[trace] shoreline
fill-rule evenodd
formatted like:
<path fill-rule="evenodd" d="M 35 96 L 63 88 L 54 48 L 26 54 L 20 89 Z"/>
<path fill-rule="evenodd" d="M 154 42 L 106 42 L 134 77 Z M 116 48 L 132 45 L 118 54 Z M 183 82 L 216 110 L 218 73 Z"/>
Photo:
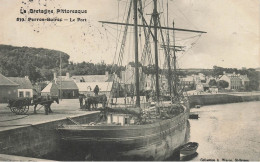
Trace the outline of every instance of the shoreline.
<path fill-rule="evenodd" d="M 260 92 L 258 91 L 256 92 L 244 92 L 228 93 L 210 94 L 199 95 L 195 95 L 189 96 L 189 103 L 191 108 L 194 108 L 196 104 L 197 105 L 213 105 L 231 103 L 247 102 L 254 101 L 260 101 Z"/>

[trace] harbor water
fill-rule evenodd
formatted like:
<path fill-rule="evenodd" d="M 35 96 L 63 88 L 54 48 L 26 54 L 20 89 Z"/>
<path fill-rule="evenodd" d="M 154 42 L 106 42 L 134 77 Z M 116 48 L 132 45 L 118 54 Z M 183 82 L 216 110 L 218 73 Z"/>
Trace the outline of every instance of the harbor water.
<path fill-rule="evenodd" d="M 176 159 L 176 155 L 166 160 L 169 161 L 177 160 L 190 161 L 236 161 L 247 160 L 260 161 L 260 101 L 255 101 L 253 102 L 248 102 L 227 104 L 204 106 L 197 108 L 191 109 L 191 114 L 198 114 L 200 119 L 190 119 L 187 128 L 188 137 L 188 141 L 198 142 L 199 146 L 195 154 L 188 156 L 180 156 L 180 159 Z M 54 157 L 44 157 L 47 159 L 72 161 L 75 160 L 85 160 L 86 153 L 90 151 L 88 147 L 81 144 L 74 144 L 66 144 L 62 149 L 63 151 Z"/>
<path fill-rule="evenodd" d="M 190 157 L 181 156 L 181 160 L 185 160 L 206 161 L 210 160 L 215 161 L 226 161 L 247 160 L 260 161 L 260 101 L 255 101 L 253 102 L 248 102 L 227 104 L 204 106 L 198 109 L 192 109 L 191 113 L 199 114 L 200 119 L 196 120 L 190 120 L 190 141 L 195 141 L 199 143 L 199 146 L 196 154 Z"/>

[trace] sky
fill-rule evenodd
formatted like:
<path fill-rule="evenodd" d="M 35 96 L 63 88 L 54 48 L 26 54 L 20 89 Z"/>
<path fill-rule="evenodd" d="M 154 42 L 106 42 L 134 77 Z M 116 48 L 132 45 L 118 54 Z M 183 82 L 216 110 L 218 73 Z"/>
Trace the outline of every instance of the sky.
<path fill-rule="evenodd" d="M 0 44 L 4 44 L 16 46 L 22 46 L 46 48 L 62 51 L 70 55 L 70 61 L 76 62 L 80 62 L 84 61 L 96 63 L 103 61 L 108 64 L 114 63 L 115 54 L 118 55 L 120 44 L 123 32 L 117 32 L 125 30 L 121 26 L 102 24 L 97 21 L 101 20 L 108 21 L 122 22 L 127 8 L 125 7 L 129 0 L 29 0 L 0 0 L 0 14 L 1 18 L 0 25 Z M 170 27 L 174 19 L 176 28 L 181 28 L 205 31 L 208 32 L 200 36 L 195 33 L 191 33 L 175 32 L 176 45 L 182 45 L 186 46 L 186 51 L 177 53 L 179 68 L 211 68 L 216 65 L 221 67 L 240 68 L 244 67 L 251 68 L 260 67 L 259 37 L 260 5 L 260 0 L 168 0 L 169 4 L 169 21 Z M 47 9 L 56 11 L 56 9 L 66 9 L 87 10 L 87 13 L 79 14 L 36 14 L 28 13 L 29 9 Z M 48 17 L 55 17 L 64 19 L 79 18 L 86 19 L 86 21 L 74 22 L 65 21 L 59 22 L 27 22 L 18 22 L 16 18 L 45 18 Z M 131 27 L 128 31 L 129 38 L 127 38 L 124 58 L 126 62 L 134 59 L 133 28 Z M 158 0 L 158 6 L 162 21 L 163 26 L 167 25 L 165 16 L 167 0 Z M 145 16 L 149 23 L 153 5 L 151 0 L 143 0 L 145 3 Z M 160 63 L 163 64 L 164 57 L 161 49 L 159 54 L 160 56 Z M 21 8 L 28 12 L 23 14 L 19 13 Z M 169 37 L 173 37 L 172 32 Z M 143 41 L 139 41 L 143 45 Z"/>

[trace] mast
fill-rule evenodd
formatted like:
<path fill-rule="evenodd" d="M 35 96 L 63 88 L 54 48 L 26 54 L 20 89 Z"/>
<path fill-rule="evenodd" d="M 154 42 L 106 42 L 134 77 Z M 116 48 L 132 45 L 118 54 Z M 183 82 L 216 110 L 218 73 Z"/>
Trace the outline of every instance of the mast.
<path fill-rule="evenodd" d="M 123 25 L 127 27 L 132 26 L 134 26 L 135 47 L 135 71 L 136 91 L 136 106 L 140 108 L 140 100 L 139 85 L 139 81 L 138 52 L 138 31 L 137 27 L 146 27 L 150 30 L 148 30 L 153 37 L 154 42 L 155 58 L 156 78 L 156 94 L 157 102 L 159 102 L 159 76 L 158 55 L 158 44 L 157 33 L 157 29 L 172 30 L 174 34 L 174 30 L 185 32 L 200 33 L 208 33 L 204 31 L 192 30 L 188 29 L 174 28 L 174 22 L 173 24 L 173 28 L 167 27 L 158 26 L 158 20 L 159 18 L 157 8 L 157 0 L 153 0 L 154 4 L 154 7 L 152 15 L 153 21 L 154 22 L 153 26 L 149 25 L 145 22 L 144 18 L 141 11 L 141 16 L 142 16 L 145 23 L 146 24 L 141 25 L 137 23 L 137 12 L 138 10 L 137 5 L 137 1 L 139 0 L 133 0 L 134 6 L 134 24 L 116 22 L 102 21 L 98 21 L 105 24 L 108 24 Z M 174 94 L 177 94 L 176 87 L 177 80 L 176 75 L 176 58 L 175 51 L 182 51 L 182 49 L 175 49 L 175 44 L 174 46 L 174 56 L 173 60 L 174 64 L 174 74 L 175 72 L 174 79 Z M 168 56 L 170 52 L 170 45 L 168 45 Z M 154 30 L 154 33 L 152 33 L 151 28 L 155 29 Z M 168 8 L 168 4 L 167 2 L 167 6 Z"/>
<path fill-rule="evenodd" d="M 168 82 L 170 97 L 172 97 L 172 76 L 170 62 L 170 47 L 169 43 L 170 45 L 169 30 L 167 30 L 167 55 L 168 71 Z M 167 1 L 167 27 L 169 27 L 168 18 L 168 0 Z"/>
<path fill-rule="evenodd" d="M 139 84 L 139 71 L 138 62 L 139 64 L 138 59 L 138 36 L 137 15 L 137 0 L 134 0 L 134 29 L 135 45 L 135 76 L 136 86 L 135 84 L 136 88 L 136 106 L 139 107 L 140 107 L 140 101 Z"/>
<path fill-rule="evenodd" d="M 177 79 L 176 64 L 176 55 L 175 50 L 176 52 L 175 45 L 175 33 L 173 29 L 173 57 L 174 72 L 174 91 L 173 89 L 174 97 L 178 96 L 177 95 Z M 174 29 L 174 20 L 173 22 L 173 27 Z"/>
<path fill-rule="evenodd" d="M 60 100 L 62 100 L 62 79 L 61 66 L 61 60 L 62 62 L 61 55 L 61 51 L 60 54 Z"/>
<path fill-rule="evenodd" d="M 159 72 L 158 68 L 159 70 L 158 65 L 158 46 L 157 33 L 157 29 L 158 23 L 157 25 L 158 21 L 157 23 L 158 18 L 157 5 L 157 0 L 154 0 L 154 8 L 152 16 L 153 16 L 154 24 L 154 44 L 155 56 L 155 60 L 156 76 L 156 94 L 157 102 L 159 102 L 159 73 L 158 70 Z"/>

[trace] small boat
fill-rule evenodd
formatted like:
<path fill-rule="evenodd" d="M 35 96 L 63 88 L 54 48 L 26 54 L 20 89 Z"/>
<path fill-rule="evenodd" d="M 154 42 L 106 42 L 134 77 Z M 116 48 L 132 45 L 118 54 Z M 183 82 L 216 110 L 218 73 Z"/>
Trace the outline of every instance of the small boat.
<path fill-rule="evenodd" d="M 191 155 L 195 153 L 196 153 L 197 147 L 198 149 L 199 144 L 195 142 L 188 142 L 188 143 L 182 146 L 180 150 L 180 154 L 185 155 Z"/>
<path fill-rule="evenodd" d="M 189 117 L 189 119 L 198 119 L 199 117 L 199 115 L 197 114 L 190 114 Z"/>

